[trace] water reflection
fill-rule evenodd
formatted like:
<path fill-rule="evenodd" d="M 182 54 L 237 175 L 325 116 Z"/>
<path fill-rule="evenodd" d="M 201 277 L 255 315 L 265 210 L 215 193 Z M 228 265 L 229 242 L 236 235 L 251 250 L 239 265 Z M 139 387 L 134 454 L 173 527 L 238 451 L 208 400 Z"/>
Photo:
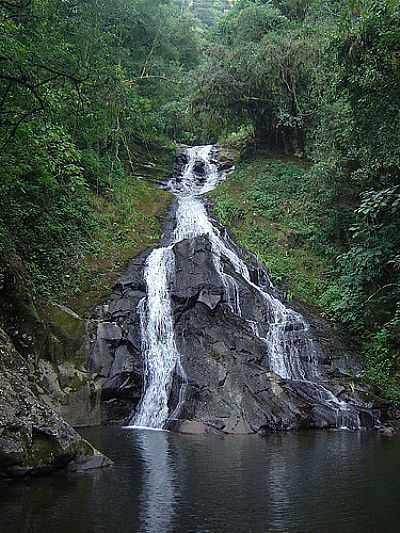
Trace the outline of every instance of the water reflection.
<path fill-rule="evenodd" d="M 212 435 L 179 435 L 163 432 L 122 430 L 118 428 L 95 428 L 85 432 L 86 436 L 114 460 L 114 468 L 80 475 L 60 475 L 24 483 L 0 484 L 0 533 L 7 533 L 252 533 L 388 533 L 397 532 L 400 519 L 399 503 L 400 483 L 400 440 L 385 439 L 376 434 L 364 432 L 277 434 L 265 438 L 242 436 L 220 438 Z"/>
<path fill-rule="evenodd" d="M 155 533 L 159 532 L 168 533 L 174 530 L 173 524 L 176 511 L 176 475 L 174 469 L 174 465 L 171 455 L 169 436 L 167 432 L 161 431 L 141 431 L 136 432 L 136 441 L 139 446 L 143 461 L 143 483 L 141 497 L 141 530 L 145 533 Z"/>

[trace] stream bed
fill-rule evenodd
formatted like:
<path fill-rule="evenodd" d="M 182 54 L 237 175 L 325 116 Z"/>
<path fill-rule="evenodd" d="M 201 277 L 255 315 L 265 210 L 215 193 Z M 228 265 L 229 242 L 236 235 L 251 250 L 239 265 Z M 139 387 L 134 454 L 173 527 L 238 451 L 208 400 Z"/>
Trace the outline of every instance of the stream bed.
<path fill-rule="evenodd" d="M 114 467 L 80 474 L 59 473 L 52 477 L 20 482 L 0 482 L 0 533 L 270 533 L 274 532 L 317 533 L 389 533 L 399 531 L 400 511 L 400 441 L 369 432 L 323 431 L 272 434 L 264 438 L 253 436 L 182 435 L 169 432 L 102 427 L 84 430 L 83 435 L 115 461 Z"/>

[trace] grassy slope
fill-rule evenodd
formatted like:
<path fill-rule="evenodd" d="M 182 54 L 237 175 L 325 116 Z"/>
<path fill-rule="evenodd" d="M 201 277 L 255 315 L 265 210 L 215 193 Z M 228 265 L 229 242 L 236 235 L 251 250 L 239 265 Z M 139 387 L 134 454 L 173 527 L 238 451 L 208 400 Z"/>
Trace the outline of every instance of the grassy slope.
<path fill-rule="evenodd" d="M 162 229 L 162 220 L 170 201 L 170 195 L 164 191 L 158 190 L 150 183 L 134 178 L 119 185 L 108 198 L 93 196 L 93 202 L 95 207 L 97 223 L 97 230 L 90 248 L 90 252 L 83 257 L 78 279 L 72 283 L 66 295 L 66 304 L 82 316 L 88 316 L 94 305 L 104 302 L 110 294 L 112 286 L 125 269 L 130 259 L 138 255 L 148 248 L 155 246 L 161 237 Z"/>
<path fill-rule="evenodd" d="M 115 183 L 111 191 L 104 195 L 91 194 L 91 202 L 93 207 L 95 220 L 95 229 L 90 242 L 85 243 L 77 250 L 74 263 L 64 271 L 63 279 L 59 280 L 59 289 L 51 294 L 49 300 L 66 305 L 85 318 L 89 317 L 94 306 L 104 302 L 110 295 L 113 285 L 126 268 L 129 260 L 143 252 L 147 248 L 155 246 L 161 237 L 163 219 L 171 200 L 171 195 L 157 188 L 153 181 L 159 179 L 165 178 L 168 169 L 158 167 L 152 170 L 150 176 L 140 177 L 127 176 Z M 41 316 L 45 318 L 54 311 L 47 305 L 47 297 L 40 302 Z"/>
<path fill-rule="evenodd" d="M 260 153 L 255 160 L 241 162 L 231 176 L 210 195 L 216 217 L 231 230 L 242 247 L 256 255 L 262 263 L 266 265 L 272 274 L 277 285 L 282 285 L 287 289 L 289 298 L 295 298 L 309 304 L 318 304 L 324 285 L 324 273 L 331 270 L 333 258 L 331 254 L 320 245 L 318 237 L 319 232 L 318 225 L 313 216 L 313 208 L 308 190 L 306 167 L 300 161 L 270 159 Z"/>

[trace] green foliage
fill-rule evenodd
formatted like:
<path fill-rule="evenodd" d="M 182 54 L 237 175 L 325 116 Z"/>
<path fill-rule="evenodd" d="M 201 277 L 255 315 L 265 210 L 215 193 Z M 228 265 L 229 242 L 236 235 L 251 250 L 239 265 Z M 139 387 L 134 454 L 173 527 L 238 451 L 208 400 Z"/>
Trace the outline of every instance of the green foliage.
<path fill-rule="evenodd" d="M 238 130 L 228 133 L 219 139 L 222 144 L 237 150 L 241 153 L 245 153 L 245 152 L 249 146 L 254 145 L 255 141 L 255 131 L 253 126 L 249 125 L 241 125 Z"/>
<path fill-rule="evenodd" d="M 78 152 L 62 128 L 52 127 L 35 132 L 36 137 L 32 138 L 32 129 L 26 126 L 19 131 L 18 142 L 14 147 L 15 158 L 4 159 L 0 175 L 0 195 L 2 206 L 0 222 L 7 240 L 1 243 L 3 249 L 11 244 L 15 252 L 31 266 L 35 282 L 41 284 L 47 276 L 58 275 L 68 259 L 70 248 L 93 229 L 93 223 L 88 196 L 88 188 L 84 179 Z"/>
<path fill-rule="evenodd" d="M 163 216 L 170 201 L 170 195 L 162 191 L 156 191 L 150 182 L 125 175 L 116 178 L 107 193 L 101 196 L 91 193 L 90 198 L 95 223 L 95 227 L 90 240 L 75 254 L 73 276 L 70 269 L 65 276 L 60 276 L 52 282 L 56 284 L 58 297 L 62 297 L 65 302 L 84 317 L 89 317 L 93 307 L 108 298 L 111 289 L 131 258 L 139 254 L 149 247 L 154 247 L 161 237 L 161 225 Z"/>
<path fill-rule="evenodd" d="M 136 172 L 139 165 L 147 160 L 155 160 L 163 145 L 170 146 L 180 132 L 181 122 L 171 125 L 171 116 L 168 110 L 184 93 L 184 76 L 196 64 L 198 56 L 198 39 L 190 16 L 180 14 L 173 2 L 136 0 L 90 0 L 83 2 L 48 0 L 34 0 L 20 3 L 0 2 L 0 200 L 2 207 L 0 214 L 0 251 L 7 260 L 7 254 L 18 254 L 30 270 L 37 292 L 48 292 L 89 248 L 99 225 L 92 194 L 107 196 L 128 182 L 127 174 Z M 127 192 L 133 193 L 139 190 L 128 188 Z M 121 195 L 111 197 L 121 202 Z"/>
<path fill-rule="evenodd" d="M 219 136 L 227 131 L 237 130 L 245 122 L 255 129 L 257 144 L 267 144 L 271 149 L 289 152 L 302 152 L 304 148 L 303 130 L 312 110 L 309 87 L 313 82 L 315 74 L 312 68 L 317 49 L 313 28 L 296 26 L 276 7 L 269 3 L 255 2 L 244 0 L 237 3 L 221 22 L 214 46 L 208 48 L 206 59 L 197 73 L 192 101 L 195 116 L 214 134 Z"/>
<path fill-rule="evenodd" d="M 332 30 L 331 41 L 325 52 L 323 81 L 324 85 L 318 109 L 320 116 L 316 157 L 320 160 L 319 167 L 330 167 L 326 175 L 315 169 L 315 186 L 327 224 L 326 238 L 333 240 L 346 251 L 338 257 L 335 276 L 322 300 L 323 307 L 329 315 L 349 325 L 356 332 L 369 339 L 365 346 L 369 378 L 392 400 L 399 401 L 398 358 L 400 347 L 399 328 L 395 326 L 400 298 L 400 273 L 398 255 L 400 244 L 400 201 L 399 197 L 400 173 L 400 114 L 400 72 L 398 60 L 400 36 L 399 32 L 400 10 L 398 2 L 365 0 L 355 0 L 344 5 L 340 12 L 339 22 Z"/>
<path fill-rule="evenodd" d="M 196 20 L 198 20 L 202 26 L 209 27 L 215 26 L 220 18 L 231 6 L 234 2 L 234 0 L 175 0 L 176 4 L 179 5 L 181 12 L 187 12 L 194 16 Z"/>
<path fill-rule="evenodd" d="M 268 267 L 276 283 L 285 289 L 290 298 L 294 297 L 315 305 L 323 293 L 325 283 L 323 273 L 325 269 L 330 269 L 333 258 L 328 249 L 318 244 L 318 235 L 319 229 L 313 214 L 312 195 L 309 186 L 310 179 L 304 167 L 298 163 L 270 160 L 261 155 L 254 161 L 240 163 L 234 174 L 211 195 L 214 211 L 219 221 L 231 229 L 243 248 L 255 254 L 261 262 Z"/>
<path fill-rule="evenodd" d="M 244 210 L 238 204 L 234 199 L 225 194 L 220 194 L 222 195 L 218 195 L 218 201 L 215 205 L 214 213 L 222 224 L 226 225 L 231 224 L 236 221 L 240 221 L 244 214 Z"/>
<path fill-rule="evenodd" d="M 282 14 L 280 10 L 274 7 L 269 3 L 264 4 L 256 2 L 241 1 L 236 4 L 221 23 L 221 32 L 224 42 L 231 44 L 240 42 L 241 44 L 252 42 L 256 43 L 265 38 L 266 34 L 274 30 L 287 26 L 287 20 Z"/>
<path fill-rule="evenodd" d="M 400 386 L 398 380 L 398 367 L 399 361 L 398 338 L 395 332 L 391 329 L 383 328 L 370 336 L 367 344 L 366 342 L 366 357 L 368 366 L 367 377 L 371 383 L 377 387 L 386 399 L 400 406 Z"/>

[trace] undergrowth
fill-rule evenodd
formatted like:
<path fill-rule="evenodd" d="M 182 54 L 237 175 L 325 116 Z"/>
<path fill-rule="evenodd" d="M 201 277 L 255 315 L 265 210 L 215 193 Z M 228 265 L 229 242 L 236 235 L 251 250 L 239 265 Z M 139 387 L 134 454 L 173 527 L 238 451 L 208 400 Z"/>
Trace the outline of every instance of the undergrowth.
<path fill-rule="evenodd" d="M 242 247 L 255 255 L 268 268 L 276 284 L 286 290 L 289 299 L 295 298 L 310 304 L 318 304 L 325 287 L 324 275 L 332 268 L 333 254 L 327 245 L 321 244 L 319 226 L 313 215 L 313 209 L 308 193 L 307 173 L 305 166 L 297 162 L 259 158 L 253 161 L 239 163 L 234 173 L 210 195 L 214 208 L 214 212 L 220 222 L 229 227 Z"/>
<path fill-rule="evenodd" d="M 65 289 L 65 300 L 73 309 L 84 316 L 89 313 L 94 304 L 104 301 L 107 297 L 113 284 L 127 265 L 128 261 L 150 247 L 155 246 L 161 237 L 162 219 L 170 200 L 170 194 L 157 189 L 150 183 L 141 179 L 127 177 L 120 181 L 104 196 L 92 195 L 91 200 L 95 212 L 96 229 L 92 239 L 81 256 L 77 258 L 79 264 L 77 276 L 69 277 Z"/>

